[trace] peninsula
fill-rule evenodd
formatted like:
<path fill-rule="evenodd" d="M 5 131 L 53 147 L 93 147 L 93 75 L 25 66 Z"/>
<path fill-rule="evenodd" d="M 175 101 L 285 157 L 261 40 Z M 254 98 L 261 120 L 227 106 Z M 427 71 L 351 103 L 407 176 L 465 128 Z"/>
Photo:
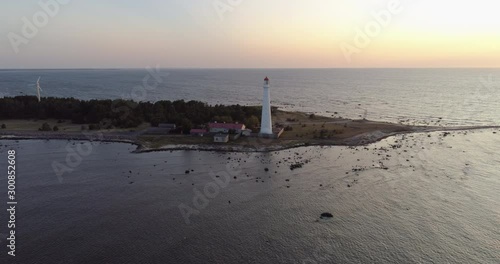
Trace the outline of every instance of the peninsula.
<path fill-rule="evenodd" d="M 342 118 L 336 114 L 331 117 L 321 116 L 310 113 L 282 111 L 274 107 L 271 109 L 273 123 L 275 127 L 283 130 L 279 138 L 264 138 L 252 134 L 245 136 L 234 137 L 234 133 L 230 134 L 231 140 L 222 143 L 214 142 L 214 138 L 207 125 L 211 123 L 236 123 L 245 124 L 247 129 L 258 132 L 261 107 L 236 105 L 228 106 L 219 105 L 211 106 L 203 102 L 191 101 L 179 101 L 137 102 L 122 100 L 92 100 L 88 101 L 71 98 L 45 98 L 39 103 L 36 96 L 0 97 L 0 139 L 46 139 L 103 141 L 132 143 L 137 145 L 137 152 L 180 149 L 222 151 L 272 151 L 296 147 L 317 145 L 322 146 L 333 145 L 356 146 L 369 144 L 393 135 L 404 133 L 495 128 L 499 127 L 460 127 L 446 128 L 438 126 L 413 126 L 365 120 L 353 120 Z"/>

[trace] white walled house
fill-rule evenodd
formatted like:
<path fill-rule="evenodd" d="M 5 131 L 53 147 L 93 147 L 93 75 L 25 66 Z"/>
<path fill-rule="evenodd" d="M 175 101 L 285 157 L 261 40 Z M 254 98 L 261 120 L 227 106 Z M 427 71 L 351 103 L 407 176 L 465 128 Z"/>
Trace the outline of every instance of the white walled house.
<path fill-rule="evenodd" d="M 242 135 L 245 136 L 251 136 L 252 132 L 252 130 L 250 129 L 245 129 L 242 131 Z"/>
<path fill-rule="evenodd" d="M 229 135 L 227 134 L 216 134 L 214 137 L 214 142 L 219 143 L 227 143 L 229 140 Z"/>
<path fill-rule="evenodd" d="M 244 129 L 246 128 L 244 124 L 232 123 L 209 123 L 209 129 L 210 133 L 226 133 L 226 134 L 230 132 L 230 130 L 234 130 L 236 134 L 241 134 Z"/>

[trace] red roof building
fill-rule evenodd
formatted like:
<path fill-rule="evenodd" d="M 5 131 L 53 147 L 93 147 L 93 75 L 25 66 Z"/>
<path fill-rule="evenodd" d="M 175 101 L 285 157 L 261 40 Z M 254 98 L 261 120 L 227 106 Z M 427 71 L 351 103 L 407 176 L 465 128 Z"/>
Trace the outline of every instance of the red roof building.
<path fill-rule="evenodd" d="M 210 132 L 215 133 L 229 133 L 229 130 L 234 130 L 238 133 L 242 133 L 240 132 L 245 129 L 245 125 L 244 124 L 230 123 L 209 123 L 208 128 L 209 126 Z"/>
<path fill-rule="evenodd" d="M 209 128 L 218 128 L 235 129 L 244 129 L 244 124 L 230 123 L 209 123 Z"/>

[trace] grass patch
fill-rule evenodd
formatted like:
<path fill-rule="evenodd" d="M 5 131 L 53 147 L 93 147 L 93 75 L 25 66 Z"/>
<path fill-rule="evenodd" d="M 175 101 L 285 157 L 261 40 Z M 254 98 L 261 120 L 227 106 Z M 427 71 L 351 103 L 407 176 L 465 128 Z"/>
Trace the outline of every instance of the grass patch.
<path fill-rule="evenodd" d="M 75 124 L 68 120 L 45 119 L 35 120 L 33 119 L 27 120 L 9 119 L 7 120 L 0 120 L 0 124 L 5 124 L 6 126 L 5 130 L 18 131 L 38 131 L 39 127 L 40 129 L 44 123 L 48 123 L 52 129 L 56 125 L 58 128 L 58 132 L 78 132 L 82 131 L 82 125 L 88 130 L 89 124 Z M 125 129 L 102 129 L 99 131 L 108 132 L 115 132 L 134 131 L 138 131 L 143 130 L 151 126 L 149 123 L 144 123 L 139 126 L 135 128 Z"/>
<path fill-rule="evenodd" d="M 206 144 L 213 143 L 213 137 L 209 136 L 199 137 L 184 135 L 166 135 L 164 136 L 140 136 L 138 140 L 141 144 L 147 147 L 152 148 L 157 148 L 168 145 L 191 145 Z"/>

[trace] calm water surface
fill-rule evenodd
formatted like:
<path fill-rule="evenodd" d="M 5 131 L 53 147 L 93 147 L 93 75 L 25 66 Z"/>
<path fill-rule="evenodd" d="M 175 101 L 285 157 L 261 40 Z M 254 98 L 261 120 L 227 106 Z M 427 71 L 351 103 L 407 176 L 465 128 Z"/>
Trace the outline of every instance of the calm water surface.
<path fill-rule="evenodd" d="M 136 147 L 128 144 L 99 143 L 93 146 L 92 150 L 72 172 L 64 174 L 60 182 L 50 165 L 54 162 L 65 163 L 68 144 L 72 149 L 81 142 L 53 141 L 0 141 L 0 166 L 4 168 L 7 149 L 16 149 L 18 162 L 18 252 L 17 263 L 500 263 L 500 182 L 499 171 L 500 131 L 490 129 L 471 132 L 455 132 L 445 137 L 440 133 L 405 135 L 389 138 L 379 143 L 357 148 L 335 147 L 309 147 L 270 153 L 224 153 L 189 151 L 160 152 L 141 154 L 129 153 Z M 290 170 L 288 165 L 308 160 L 302 169 Z M 325 220 L 318 218 L 323 211 L 333 213 L 333 219 Z M 178 207 L 191 208 L 192 215 L 186 217 Z M 2 263 L 16 263 L 1 254 Z M 228 178 L 229 184 L 213 185 Z M 0 179 L 5 188 L 6 176 L 2 175 Z M 6 229 L 3 225 L 0 231 L 5 238 Z"/>

